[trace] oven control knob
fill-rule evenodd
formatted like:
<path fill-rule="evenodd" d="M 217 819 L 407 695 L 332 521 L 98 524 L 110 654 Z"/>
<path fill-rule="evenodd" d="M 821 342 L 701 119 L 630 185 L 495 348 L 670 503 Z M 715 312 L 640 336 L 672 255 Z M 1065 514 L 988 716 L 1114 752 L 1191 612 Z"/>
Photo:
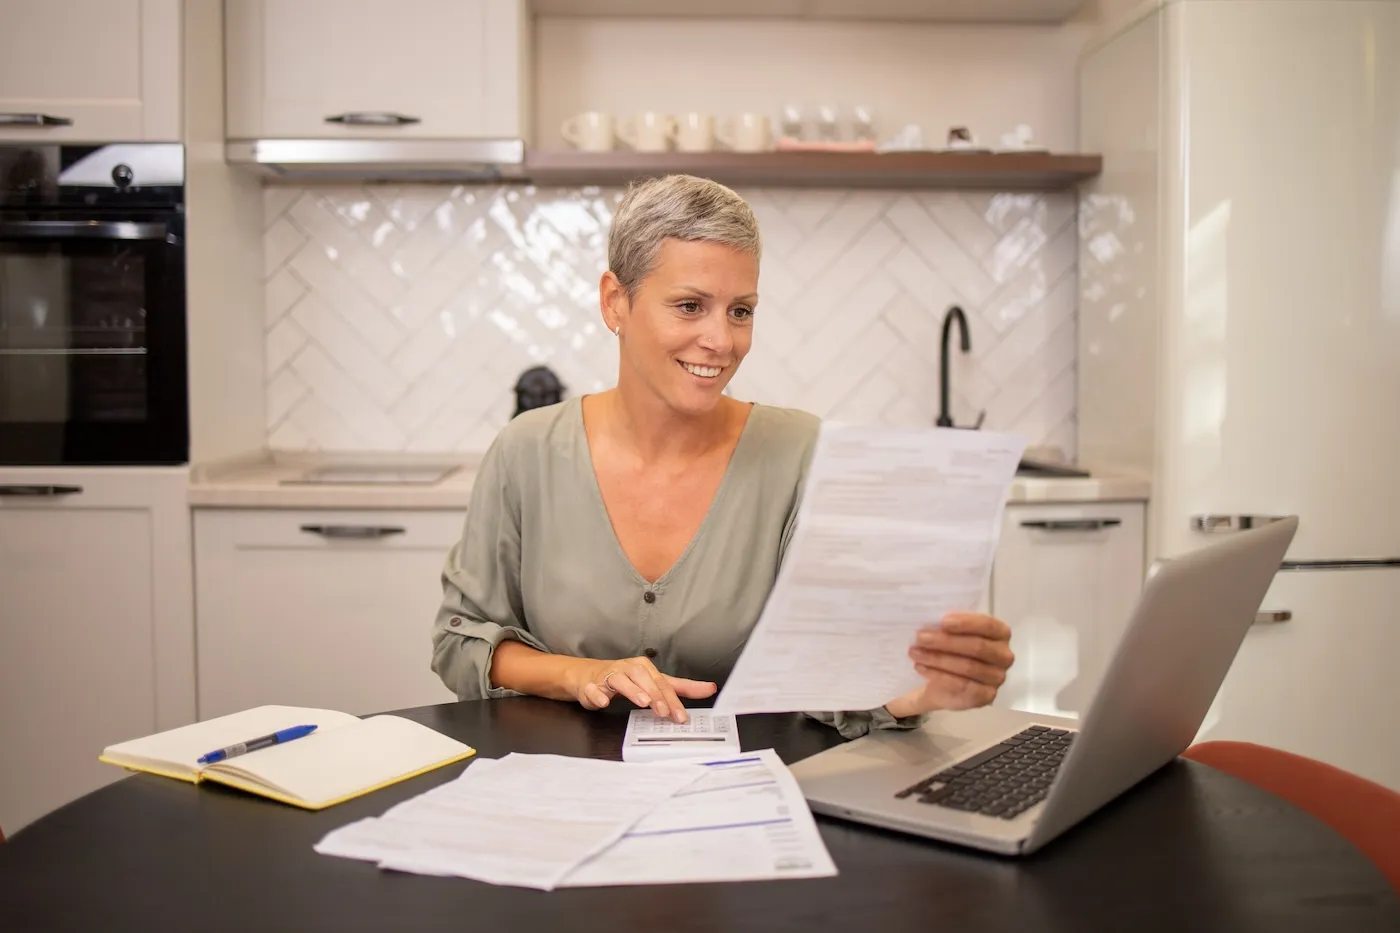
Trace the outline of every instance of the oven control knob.
<path fill-rule="evenodd" d="M 130 166 L 123 163 L 117 165 L 112 169 L 111 176 L 114 183 L 119 187 L 125 188 L 130 185 L 134 177 L 134 174 Z"/>

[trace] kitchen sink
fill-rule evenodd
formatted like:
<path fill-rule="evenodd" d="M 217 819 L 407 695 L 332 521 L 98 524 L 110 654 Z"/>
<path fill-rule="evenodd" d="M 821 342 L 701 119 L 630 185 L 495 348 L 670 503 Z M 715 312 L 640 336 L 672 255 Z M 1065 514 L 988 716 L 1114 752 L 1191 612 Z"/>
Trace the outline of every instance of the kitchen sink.
<path fill-rule="evenodd" d="M 1023 458 L 1018 465 L 1016 475 L 1021 476 L 1056 478 L 1089 478 L 1089 471 L 1067 464 L 1046 462 Z"/>

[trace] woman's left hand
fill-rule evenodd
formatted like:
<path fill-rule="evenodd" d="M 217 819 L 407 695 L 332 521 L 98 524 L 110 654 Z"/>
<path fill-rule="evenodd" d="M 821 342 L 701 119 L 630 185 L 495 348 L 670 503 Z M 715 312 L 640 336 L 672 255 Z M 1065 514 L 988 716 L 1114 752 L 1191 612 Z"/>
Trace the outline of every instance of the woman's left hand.
<path fill-rule="evenodd" d="M 963 710 L 989 705 L 995 698 L 1014 660 L 1010 645 L 1010 629 L 1004 622 L 986 614 L 956 611 L 947 615 L 937 624 L 921 628 L 908 652 L 917 672 L 925 678 L 925 684 L 887 704 L 886 708 L 893 716 L 902 717 L 938 709 Z"/>

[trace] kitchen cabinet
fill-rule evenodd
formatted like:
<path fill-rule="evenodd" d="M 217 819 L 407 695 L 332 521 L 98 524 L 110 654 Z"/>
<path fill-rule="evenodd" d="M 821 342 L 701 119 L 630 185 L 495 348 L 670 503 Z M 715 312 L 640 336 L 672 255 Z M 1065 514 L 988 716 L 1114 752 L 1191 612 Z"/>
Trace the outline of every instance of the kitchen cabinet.
<path fill-rule="evenodd" d="M 533 9 L 538 15 L 607 16 L 754 17 L 830 20 L 870 20 L 963 22 L 1053 23 L 1065 21 L 1084 5 L 1084 0 L 533 0 Z"/>
<path fill-rule="evenodd" d="M 179 141 L 181 137 L 181 0 L 0 0 L 0 143 L 16 141 Z"/>
<path fill-rule="evenodd" d="M 229 139 L 410 139 L 523 138 L 526 134 L 528 17 L 524 0 L 244 0 L 226 5 L 226 128 Z"/>
<path fill-rule="evenodd" d="M 194 657 L 188 510 L 185 504 L 186 474 L 182 469 L 105 468 L 101 469 L 0 470 L 0 750 L 0 827 L 10 834 L 49 811 L 123 776 L 122 770 L 96 761 L 100 750 L 110 744 L 194 721 Z"/>
<path fill-rule="evenodd" d="M 440 572 L 449 549 L 461 536 L 463 511 L 216 509 L 196 509 L 194 516 L 200 717 L 204 719 L 268 703 L 338 709 L 355 715 L 455 700 L 431 669 L 431 625 L 441 600 Z"/>
<path fill-rule="evenodd" d="M 991 611 L 1010 625 L 1016 661 L 995 705 L 1040 713 L 1076 717 L 1086 710 L 1136 602 L 1144 580 L 1145 505 L 1139 502 L 1089 502 L 1056 504 L 1009 504 L 1005 512 L 992 578 Z"/>

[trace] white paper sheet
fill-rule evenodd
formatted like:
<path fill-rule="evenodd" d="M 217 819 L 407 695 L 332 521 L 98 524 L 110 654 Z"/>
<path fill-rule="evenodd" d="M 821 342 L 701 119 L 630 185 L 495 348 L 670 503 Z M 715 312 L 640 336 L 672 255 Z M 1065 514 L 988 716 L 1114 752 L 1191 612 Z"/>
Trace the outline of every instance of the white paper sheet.
<path fill-rule="evenodd" d="M 677 792 L 605 850 L 582 864 L 565 878 L 561 887 L 735 881 L 832 876 L 837 872 L 795 779 L 772 749 L 703 761 L 707 775 Z"/>
<path fill-rule="evenodd" d="M 872 710 L 922 684 L 906 653 L 920 626 L 935 623 L 949 611 L 975 609 L 987 583 L 1008 491 L 1025 444 L 1021 438 L 1001 433 L 953 429 L 920 429 L 822 424 L 794 534 L 771 595 L 731 675 L 713 704 L 716 711 L 730 713 Z"/>
<path fill-rule="evenodd" d="M 704 768 L 692 763 L 628 764 L 551 755 L 512 754 L 490 763 L 473 763 L 459 778 L 389 809 L 383 816 L 354 823 L 331 832 L 314 847 L 322 854 L 376 861 L 381 867 L 422 874 L 455 875 L 492 883 L 551 889 L 585 859 L 607 848 L 640 819 L 681 788 L 706 775 Z"/>

